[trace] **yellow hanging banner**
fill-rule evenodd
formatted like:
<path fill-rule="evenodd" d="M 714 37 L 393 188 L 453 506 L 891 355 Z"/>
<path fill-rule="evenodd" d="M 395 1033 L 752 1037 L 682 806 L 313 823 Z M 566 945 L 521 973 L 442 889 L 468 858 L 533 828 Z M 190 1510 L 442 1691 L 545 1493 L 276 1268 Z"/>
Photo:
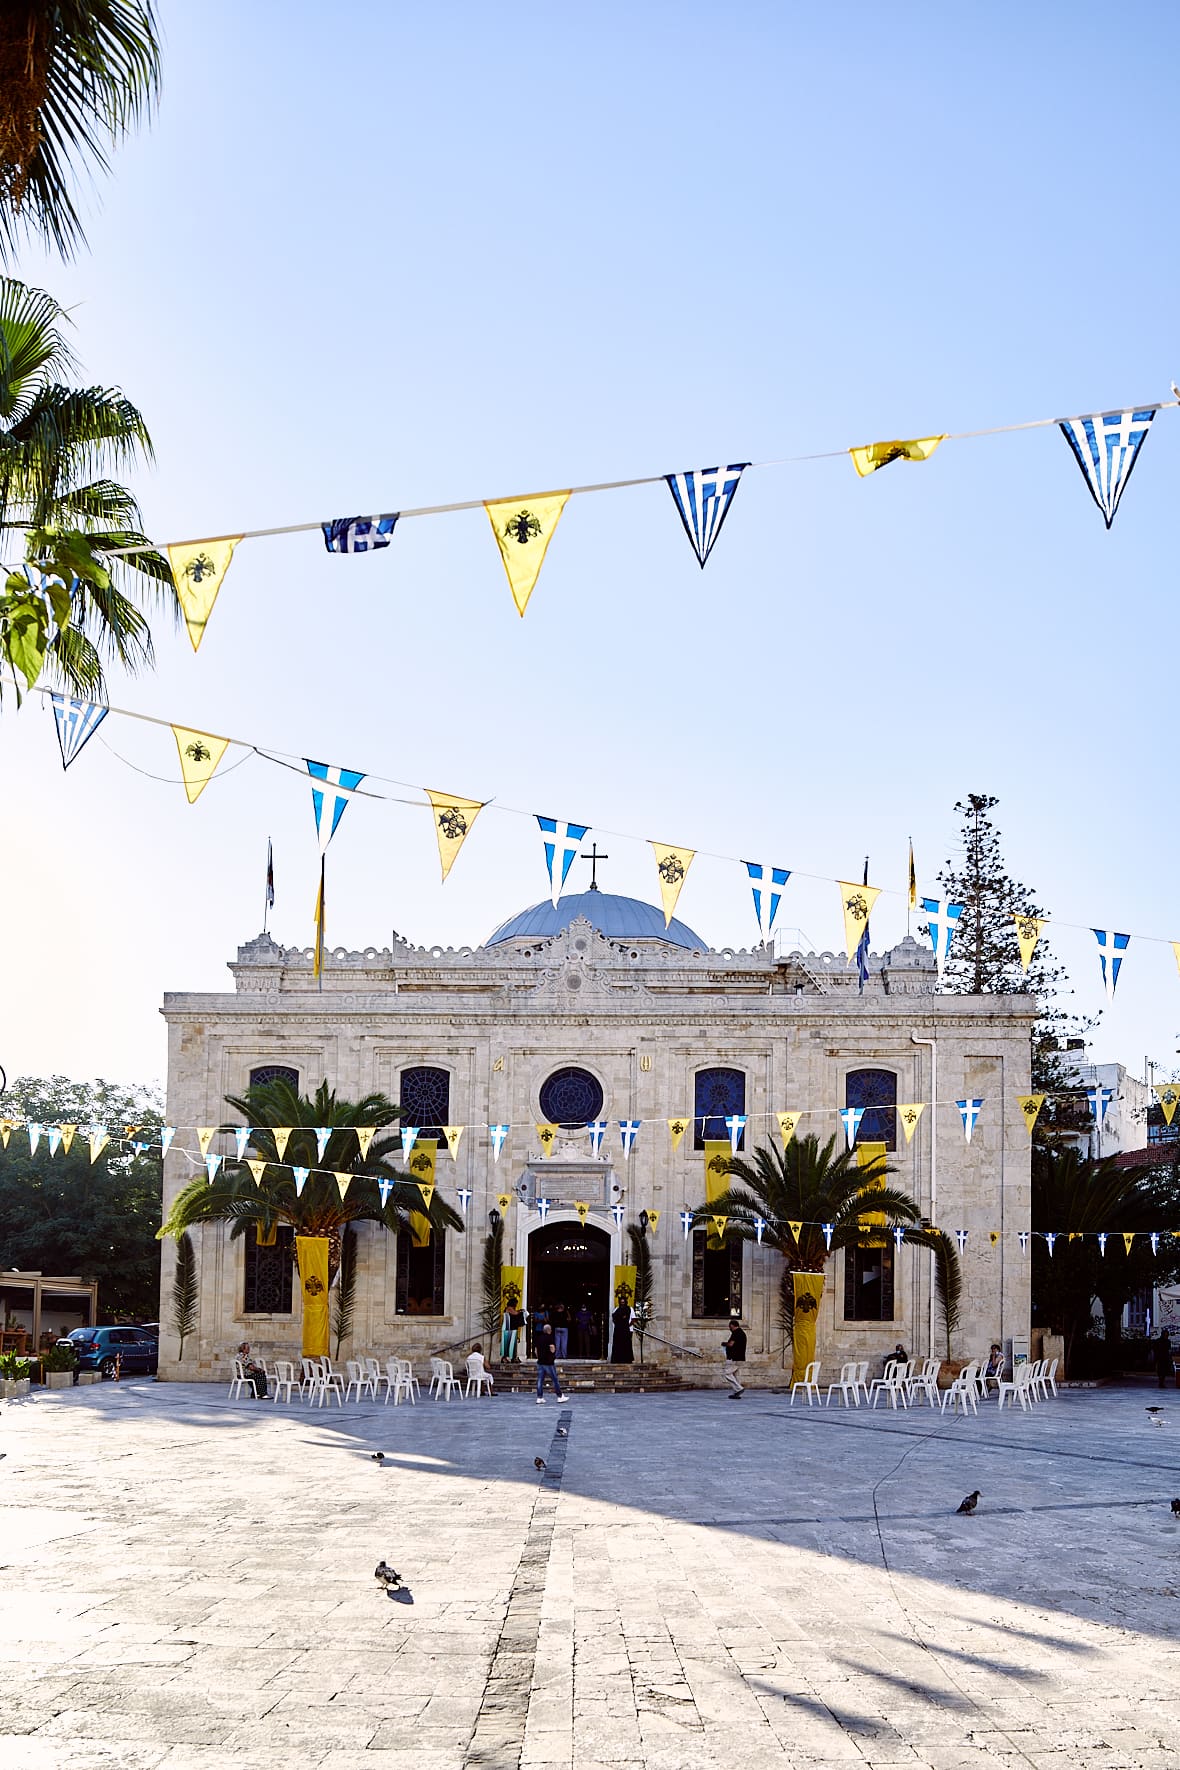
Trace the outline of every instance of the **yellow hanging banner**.
<path fill-rule="evenodd" d="M 198 650 L 222 583 L 231 563 L 235 548 L 241 540 L 240 536 L 218 540 L 170 545 L 166 547 L 173 580 L 187 630 L 194 652 Z"/>
<path fill-rule="evenodd" d="M 556 1145 L 559 1126 L 554 1123 L 539 1123 L 535 1126 L 544 1156 L 548 1158 L 552 1156 Z"/>
<path fill-rule="evenodd" d="M 1038 943 L 1045 919 L 1029 915 L 1015 914 L 1014 919 L 1023 972 L 1027 973 L 1033 954 Z"/>
<path fill-rule="evenodd" d="M 580 1223 L 584 1226 L 586 1222 L 590 1208 L 588 1203 L 583 1200 L 574 1200 L 574 1207 L 579 1219 Z"/>
<path fill-rule="evenodd" d="M 1125 1252 L 1130 1255 L 1135 1237 L 1135 1232 L 1122 1232 L 1125 1248 Z"/>
<path fill-rule="evenodd" d="M 666 927 L 670 925 L 678 898 L 696 851 L 650 841 L 656 860 Z"/>
<path fill-rule="evenodd" d="M 824 1275 L 820 1273 L 793 1272 L 792 1277 L 793 1300 L 792 1335 L 793 1369 L 791 1382 L 802 1381 L 806 1367 L 815 1357 L 816 1330 L 819 1304 L 824 1290 Z"/>
<path fill-rule="evenodd" d="M 884 1172 L 887 1147 L 883 1141 L 857 1142 L 856 1149 L 857 1162 L 862 1174 L 861 1188 L 862 1196 L 869 1192 L 883 1189 L 887 1179 Z M 884 1230 L 887 1220 L 884 1213 L 861 1211 L 860 1222 L 863 1228 L 872 1231 Z M 874 1240 L 866 1245 L 874 1246 L 885 1246 L 884 1238 Z"/>
<path fill-rule="evenodd" d="M 548 547 L 569 497 L 569 490 L 538 497 L 484 503 L 505 568 L 514 602 L 519 615 L 523 616 L 541 569 Z"/>
<path fill-rule="evenodd" d="M 896 1111 L 903 1129 L 906 1143 L 910 1143 L 924 1110 L 924 1103 L 906 1103 L 897 1105 Z"/>
<path fill-rule="evenodd" d="M 456 797 L 429 789 L 424 789 L 431 804 L 436 829 L 443 883 L 446 878 L 484 803 Z"/>
<path fill-rule="evenodd" d="M 287 1146 L 293 1127 L 278 1127 L 273 1129 L 277 1158 L 280 1163 L 284 1160 Z"/>
<path fill-rule="evenodd" d="M 75 1124 L 60 1126 L 62 1141 L 61 1146 L 65 1154 L 69 1154 L 77 1129 Z M 3 1129 L 3 1138 L 4 1146 L 7 1147 L 8 1136 L 7 1131 Z"/>
<path fill-rule="evenodd" d="M 367 1158 L 375 1133 L 375 1127 L 356 1127 L 356 1135 L 358 1140 L 359 1152 L 362 1159 Z"/>
<path fill-rule="evenodd" d="M 335 1171 L 335 1177 L 339 1194 L 342 1204 L 345 1200 L 349 1186 L 353 1177 L 350 1173 Z"/>
<path fill-rule="evenodd" d="M 636 1269 L 634 1265 L 615 1265 L 614 1270 L 613 1294 L 616 1307 L 624 1305 L 631 1307 L 635 1301 Z"/>
<path fill-rule="evenodd" d="M 274 1247 L 277 1243 L 277 1226 L 272 1223 L 268 1227 L 260 1223 L 256 1225 L 256 1245 L 260 1247 Z"/>
<path fill-rule="evenodd" d="M 776 1117 L 779 1125 L 781 1138 L 785 1149 L 796 1132 L 798 1123 L 803 1115 L 801 1111 L 776 1113 Z"/>
<path fill-rule="evenodd" d="M 216 1132 L 216 1127 L 204 1127 L 197 1129 L 198 1140 L 202 1157 L 207 1155 L 211 1141 Z"/>
<path fill-rule="evenodd" d="M 851 960 L 855 954 L 876 901 L 881 889 L 853 882 L 838 881 L 844 923 L 846 956 Z"/>
<path fill-rule="evenodd" d="M 261 1186 L 267 1164 L 264 1160 L 248 1159 L 245 1163 L 257 1187 Z"/>
<path fill-rule="evenodd" d="M 410 1223 L 414 1246 L 421 1248 L 429 1245 L 431 1237 L 429 1213 L 436 1183 L 437 1139 L 418 1138 L 408 1159 L 407 1172 L 410 1179 L 418 1186 L 424 1205 L 424 1212 L 410 1211 Z"/>
<path fill-rule="evenodd" d="M 858 475 L 863 478 L 896 460 L 919 462 L 929 459 L 946 436 L 944 434 L 914 439 L 882 441 L 850 448 L 849 452 Z"/>
<path fill-rule="evenodd" d="M 329 1355 L 329 1303 L 328 1299 L 329 1243 L 326 1236 L 297 1236 L 296 1241 L 297 1261 L 303 1299 L 302 1320 L 302 1355 L 306 1357 L 322 1357 Z"/>
<path fill-rule="evenodd" d="M 1016 1096 L 1026 1128 L 1031 1136 L 1045 1098 L 1044 1092 L 1035 1094 Z"/>
<path fill-rule="evenodd" d="M 1165 1118 L 1165 1123 L 1170 1126 L 1178 1104 L 1180 1104 L 1180 1088 L 1174 1083 L 1167 1083 L 1153 1086 Z"/>
<path fill-rule="evenodd" d="M 729 1192 L 732 1185 L 729 1164 L 733 1156 L 728 1139 L 722 1140 L 705 1140 L 704 1157 L 706 1204 L 710 1205 Z"/>
<path fill-rule="evenodd" d="M 514 1312 L 520 1309 L 523 1304 L 525 1271 L 524 1266 L 501 1266 L 501 1312 Z"/>
<path fill-rule="evenodd" d="M 230 740 L 185 728 L 171 726 L 177 743 L 183 782 L 189 803 L 195 803 L 208 783 L 228 747 Z"/>
<path fill-rule="evenodd" d="M 653 1234 L 657 1233 L 660 1214 L 660 1210 L 657 1209 L 647 1208 L 648 1227 Z"/>
<path fill-rule="evenodd" d="M 453 1161 L 457 1162 L 458 1150 L 464 1129 L 464 1125 L 448 1125 L 443 1127 L 444 1135 L 448 1149 Z"/>
<path fill-rule="evenodd" d="M 673 1151 L 677 1150 L 688 1126 L 688 1120 L 683 1117 L 668 1119 L 667 1122 L 672 1142 Z"/>

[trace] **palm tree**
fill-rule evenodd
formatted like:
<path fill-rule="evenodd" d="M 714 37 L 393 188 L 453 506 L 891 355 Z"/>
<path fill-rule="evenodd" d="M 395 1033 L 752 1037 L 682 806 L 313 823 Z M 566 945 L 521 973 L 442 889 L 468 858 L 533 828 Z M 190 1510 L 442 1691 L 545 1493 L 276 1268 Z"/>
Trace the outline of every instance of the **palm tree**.
<path fill-rule="evenodd" d="M 7 0 L 0 12 L 0 256 L 13 252 L 18 230 L 38 234 L 68 258 L 85 237 L 69 189 L 70 158 L 107 170 L 106 148 L 153 108 L 159 90 L 160 54 L 151 0 Z"/>
<path fill-rule="evenodd" d="M 881 1184 L 890 1170 L 882 1161 L 862 1169 L 853 1150 L 836 1153 L 834 1135 L 822 1147 L 816 1135 L 793 1139 L 782 1149 L 758 1145 L 751 1160 L 736 1156 L 724 1158 L 725 1171 L 736 1184 L 693 1214 L 699 1227 L 715 1214 L 729 1218 L 728 1228 L 744 1239 L 757 1239 L 759 1218 L 763 1224 L 762 1243 L 778 1251 L 784 1261 L 780 1281 L 779 1323 L 789 1335 L 794 1325 L 794 1272 L 823 1272 L 832 1251 L 841 1248 L 869 1247 L 880 1241 L 881 1227 L 864 1221 L 871 1214 L 885 1218 L 885 1226 L 920 1224 L 920 1207 L 905 1193 Z M 800 1224 L 797 1237 L 790 1227 L 792 1222 Z M 822 1226 L 830 1228 L 830 1244 Z"/>
<path fill-rule="evenodd" d="M 39 638 L 47 676 L 77 693 L 96 698 L 104 688 L 103 660 L 115 658 L 131 672 L 151 666 L 154 654 L 148 622 L 140 605 L 145 594 L 177 615 L 178 603 L 168 562 L 146 544 L 136 499 L 109 474 L 153 454 L 143 415 L 116 390 L 67 385 L 77 368 L 61 330 L 67 316 L 52 296 L 12 279 L 0 279 L 0 535 L 24 531 L 31 583 L 21 571 L 9 576 L 0 613 L 0 635 L 9 636 L 16 617 L 40 614 Z M 52 610 L 45 606 L 46 579 L 52 581 Z M 31 672 L 23 660 L 18 664 L 27 680 Z M 3 647 L 11 663 L 12 646 Z"/>
<path fill-rule="evenodd" d="M 340 1100 L 324 1080 L 313 1097 L 301 1096 L 289 1082 L 275 1080 L 250 1087 L 243 1097 L 225 1097 L 251 1128 L 248 1146 L 254 1158 L 268 1163 L 257 1185 L 244 1162 L 226 1161 L 212 1184 L 199 1174 L 178 1195 L 158 1236 L 178 1236 L 196 1224 L 215 1221 L 229 1222 L 234 1239 L 253 1226 L 263 1235 L 284 1224 L 300 1235 L 328 1237 L 330 1282 L 340 1265 L 343 1234 L 350 1223 L 375 1221 L 390 1231 L 407 1230 L 412 1213 L 427 1215 L 434 1232 L 463 1228 L 463 1218 L 435 1190 L 427 1213 L 418 1186 L 393 1166 L 389 1158 L 402 1145 L 392 1136 L 374 1136 L 366 1155 L 361 1156 L 356 1128 L 388 1129 L 399 1118 L 401 1109 L 379 1093 L 351 1102 Z M 331 1171 L 310 1173 L 301 1194 L 296 1193 L 292 1165 Z M 334 1175 L 337 1171 L 354 1176 L 342 1200 Z M 292 1129 L 280 1162 L 275 1129 Z M 316 1129 L 330 1129 L 322 1158 L 317 1151 Z M 381 1201 L 378 1179 L 393 1182 L 384 1205 Z M 226 1133 L 236 1128 L 233 1124 L 220 1127 Z"/>

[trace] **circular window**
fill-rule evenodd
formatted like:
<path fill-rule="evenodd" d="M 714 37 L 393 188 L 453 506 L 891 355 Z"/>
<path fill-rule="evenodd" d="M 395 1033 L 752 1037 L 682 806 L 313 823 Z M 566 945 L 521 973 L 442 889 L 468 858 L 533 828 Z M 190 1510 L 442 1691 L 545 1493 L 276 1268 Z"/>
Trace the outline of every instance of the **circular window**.
<path fill-rule="evenodd" d="M 545 1080 L 540 1089 L 540 1109 L 544 1121 L 565 1125 L 583 1125 L 597 1119 L 602 1111 L 604 1100 L 602 1087 L 595 1077 L 581 1068 L 570 1067 L 556 1071 Z"/>

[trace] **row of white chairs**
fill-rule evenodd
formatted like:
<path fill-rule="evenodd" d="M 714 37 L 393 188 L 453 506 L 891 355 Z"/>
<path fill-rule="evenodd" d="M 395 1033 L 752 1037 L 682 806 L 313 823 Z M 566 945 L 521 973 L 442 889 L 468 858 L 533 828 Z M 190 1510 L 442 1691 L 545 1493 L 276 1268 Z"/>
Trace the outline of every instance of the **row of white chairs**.
<path fill-rule="evenodd" d="M 260 1359 L 257 1363 L 265 1376 L 272 1400 L 290 1402 L 297 1396 L 319 1407 L 334 1400 L 342 1407 L 349 1399 L 379 1398 L 384 1385 L 384 1404 L 406 1400 L 415 1405 L 422 1393 L 410 1360 L 390 1356 L 383 1367 L 375 1357 L 346 1360 L 344 1372 L 337 1371 L 330 1357 L 316 1358 L 303 1357 L 299 1361 L 278 1359 L 271 1365 Z M 465 1391 L 462 1378 L 456 1377 L 451 1362 L 432 1356 L 428 1394 L 441 1401 L 492 1390 L 493 1379 L 478 1360 L 467 1360 Z M 254 1390 L 240 1358 L 234 1358 L 229 1397 L 230 1401 Z"/>
<path fill-rule="evenodd" d="M 986 1376 L 980 1362 L 968 1363 L 944 1392 L 937 1388 L 941 1359 L 925 1358 L 919 1370 L 917 1359 L 887 1361 L 883 1376 L 868 1381 L 869 1360 L 844 1362 L 836 1380 L 827 1385 L 826 1398 L 820 1382 L 820 1361 L 808 1363 L 802 1378 L 791 1385 L 790 1405 L 801 1391 L 808 1403 L 831 1405 L 833 1394 L 838 1393 L 844 1406 L 860 1406 L 862 1401 L 873 1407 L 884 1398 L 894 1410 L 920 1403 L 944 1409 L 978 1412 L 978 1402 L 994 1389 L 1001 1409 L 1006 1399 L 1027 1411 L 1035 1401 L 1058 1395 L 1056 1377 L 1059 1360 L 1023 1361 L 1008 1380 L 1001 1375 Z"/>

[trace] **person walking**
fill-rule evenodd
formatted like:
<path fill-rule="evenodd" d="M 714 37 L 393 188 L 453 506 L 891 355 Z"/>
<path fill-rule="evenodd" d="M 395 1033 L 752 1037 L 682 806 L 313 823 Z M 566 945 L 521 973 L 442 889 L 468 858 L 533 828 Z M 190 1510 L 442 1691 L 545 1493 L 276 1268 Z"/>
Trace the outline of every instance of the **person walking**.
<path fill-rule="evenodd" d="M 1158 1335 L 1153 1342 L 1153 1355 L 1159 1389 L 1164 1389 L 1173 1377 L 1174 1371 L 1173 1355 L 1169 1336 L 1166 1328 L 1161 1328 Z"/>
<path fill-rule="evenodd" d="M 550 1322 L 546 1318 L 536 1330 L 535 1339 L 535 1354 L 537 1362 L 537 1405 L 544 1405 L 544 1386 L 546 1381 L 551 1382 L 558 1402 L 565 1401 L 567 1397 L 562 1390 L 556 1366 L 556 1344 Z"/>
<path fill-rule="evenodd" d="M 736 1367 L 746 1360 L 747 1337 L 740 1323 L 740 1317 L 730 1317 L 728 1337 L 723 1346 L 723 1353 L 726 1361 L 725 1378 L 730 1387 L 731 1392 L 727 1399 L 738 1399 L 745 1391 Z"/>

